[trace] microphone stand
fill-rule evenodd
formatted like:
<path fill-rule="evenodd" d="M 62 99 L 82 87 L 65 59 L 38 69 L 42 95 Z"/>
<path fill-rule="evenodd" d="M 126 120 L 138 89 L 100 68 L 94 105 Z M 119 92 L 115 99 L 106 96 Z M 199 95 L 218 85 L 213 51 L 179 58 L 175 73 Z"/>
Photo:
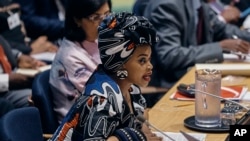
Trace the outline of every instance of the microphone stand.
<path fill-rule="evenodd" d="M 220 96 L 214 95 L 213 94 L 202 91 L 196 89 L 190 88 L 187 89 L 190 90 L 197 92 L 201 92 L 200 93 L 208 95 L 214 97 L 227 101 L 235 104 L 240 106 L 248 111 L 250 110 L 249 108 L 239 103 L 232 100 L 227 99 Z"/>

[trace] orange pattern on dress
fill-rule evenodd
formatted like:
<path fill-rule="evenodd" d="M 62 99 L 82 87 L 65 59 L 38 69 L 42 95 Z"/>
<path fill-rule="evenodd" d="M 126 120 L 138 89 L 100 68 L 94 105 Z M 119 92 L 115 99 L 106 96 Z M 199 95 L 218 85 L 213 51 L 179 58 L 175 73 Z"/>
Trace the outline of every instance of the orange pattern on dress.
<path fill-rule="evenodd" d="M 78 122 L 79 118 L 79 114 L 76 114 L 72 120 L 68 122 L 66 122 L 62 128 L 58 138 L 58 141 L 64 141 L 65 138 L 68 132 L 71 128 L 75 128 Z"/>

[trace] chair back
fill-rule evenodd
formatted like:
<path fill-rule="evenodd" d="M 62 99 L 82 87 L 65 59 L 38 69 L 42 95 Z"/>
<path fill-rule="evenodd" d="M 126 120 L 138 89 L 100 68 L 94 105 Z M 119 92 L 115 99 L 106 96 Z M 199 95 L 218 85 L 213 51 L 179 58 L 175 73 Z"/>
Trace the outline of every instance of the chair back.
<path fill-rule="evenodd" d="M 43 141 L 43 135 L 40 117 L 38 109 L 35 107 L 23 107 L 25 108 L 20 108 L 12 110 L 1 117 L 0 122 L 0 140 L 3 141 Z"/>
<path fill-rule="evenodd" d="M 52 93 L 49 82 L 50 70 L 46 70 L 46 71 L 39 73 L 35 78 L 33 82 L 32 89 L 32 99 L 34 102 L 35 106 L 39 109 L 40 113 L 41 120 L 42 124 L 43 133 L 48 134 L 53 134 L 56 130 L 59 124 L 57 120 L 55 111 L 53 109 L 53 98 Z"/>

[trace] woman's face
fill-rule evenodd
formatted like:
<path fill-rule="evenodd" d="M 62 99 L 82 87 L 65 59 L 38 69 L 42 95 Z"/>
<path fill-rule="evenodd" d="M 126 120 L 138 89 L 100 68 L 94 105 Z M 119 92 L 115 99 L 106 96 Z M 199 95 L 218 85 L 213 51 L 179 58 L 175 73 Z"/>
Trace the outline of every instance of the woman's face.
<path fill-rule="evenodd" d="M 141 45 L 137 47 L 130 59 L 124 64 L 124 68 L 128 71 L 128 77 L 125 79 L 131 83 L 132 83 L 142 87 L 146 87 L 149 83 L 151 79 L 152 71 L 153 66 L 152 65 L 150 61 L 151 59 L 151 48 L 150 46 L 145 44 L 146 45 Z"/>
<path fill-rule="evenodd" d="M 101 8 L 88 17 L 87 18 L 83 18 L 78 22 L 81 22 L 77 25 L 80 25 L 85 32 L 86 34 L 86 40 L 91 41 L 95 41 L 97 39 L 98 35 L 98 27 L 99 25 L 106 16 L 110 14 L 110 9 L 108 3 L 105 3 Z"/>

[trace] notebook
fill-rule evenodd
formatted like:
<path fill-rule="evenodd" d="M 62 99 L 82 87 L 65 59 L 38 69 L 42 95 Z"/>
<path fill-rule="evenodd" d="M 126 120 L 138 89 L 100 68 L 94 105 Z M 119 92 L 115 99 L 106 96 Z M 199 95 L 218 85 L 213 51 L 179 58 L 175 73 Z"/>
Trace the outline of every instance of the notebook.
<path fill-rule="evenodd" d="M 28 76 L 33 77 L 37 74 L 46 70 L 47 70 L 51 68 L 51 65 L 47 65 L 43 66 L 37 69 L 29 69 L 19 68 L 14 72 Z"/>

